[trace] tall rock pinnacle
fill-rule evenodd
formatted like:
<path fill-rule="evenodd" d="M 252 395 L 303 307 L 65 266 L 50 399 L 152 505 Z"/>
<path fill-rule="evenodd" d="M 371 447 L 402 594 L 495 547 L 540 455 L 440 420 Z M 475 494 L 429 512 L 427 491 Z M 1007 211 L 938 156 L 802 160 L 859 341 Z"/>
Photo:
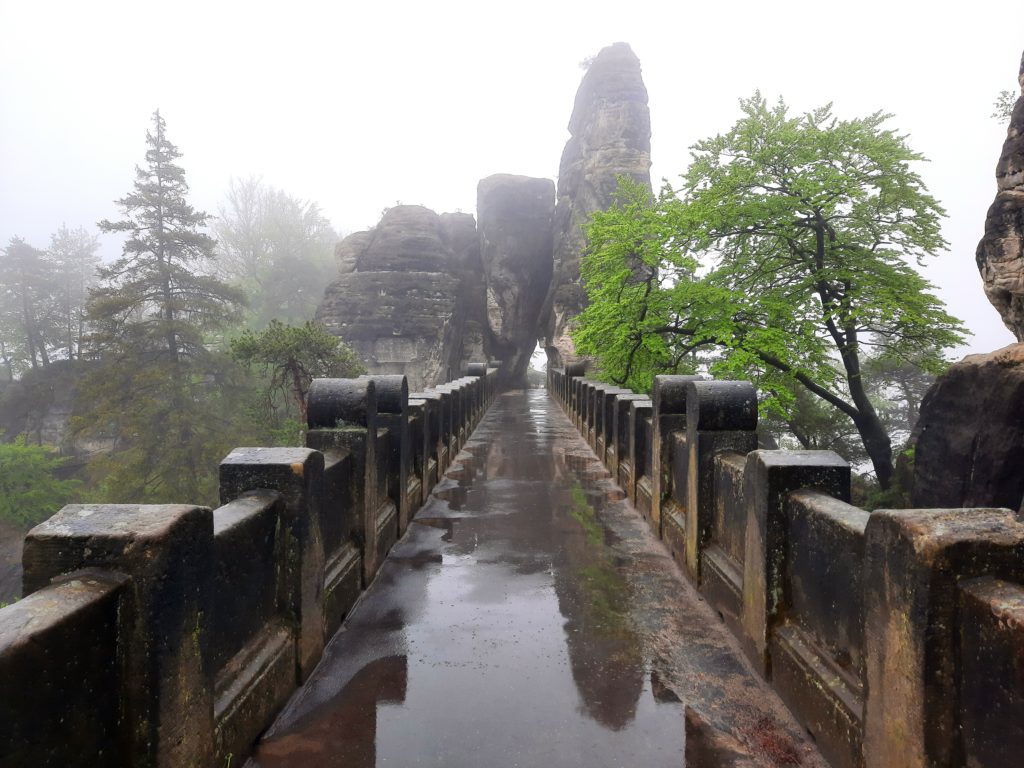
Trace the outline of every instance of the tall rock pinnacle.
<path fill-rule="evenodd" d="M 580 84 L 569 124 L 570 138 L 563 151 L 559 172 L 554 227 L 554 275 L 545 306 L 547 311 L 545 335 L 549 364 L 560 365 L 575 359 L 575 348 L 569 336 L 573 319 L 585 306 L 585 295 L 580 280 L 580 259 L 585 246 L 584 227 L 593 212 L 607 209 L 612 204 L 619 176 L 627 176 L 650 188 L 650 146 L 651 128 L 647 91 L 642 79 L 640 63 L 628 44 L 619 42 L 602 49 L 590 65 Z"/>
<path fill-rule="evenodd" d="M 999 312 L 1005 325 L 1014 333 L 1018 341 L 1024 341 L 1024 57 L 1022 57 L 1019 79 L 1022 90 L 1012 114 L 1005 143 L 996 168 L 997 194 L 987 213 L 984 235 L 977 248 L 976 259 L 984 284 L 986 296 Z"/>

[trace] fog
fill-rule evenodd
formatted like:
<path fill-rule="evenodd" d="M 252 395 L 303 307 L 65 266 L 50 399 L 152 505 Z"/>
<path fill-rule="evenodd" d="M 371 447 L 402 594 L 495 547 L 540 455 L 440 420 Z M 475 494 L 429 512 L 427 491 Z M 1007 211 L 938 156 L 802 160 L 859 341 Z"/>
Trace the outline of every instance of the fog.
<path fill-rule="evenodd" d="M 41 248 L 60 224 L 90 227 L 119 213 L 112 202 L 130 190 L 153 109 L 162 110 L 170 140 L 179 146 L 195 206 L 215 213 L 232 176 L 256 175 L 293 195 L 317 201 L 338 230 L 353 231 L 374 225 L 382 209 L 397 202 L 422 204 L 439 211 L 474 211 L 476 181 L 495 172 L 555 177 L 583 60 L 617 39 L 629 42 L 642 62 L 652 116 L 653 179 L 676 178 L 686 167 L 692 142 L 729 128 L 739 115 L 737 100 L 759 89 L 771 100 L 781 94 L 796 111 L 833 101 L 837 115 L 850 118 L 879 110 L 895 113 L 892 123 L 932 162 L 920 169 L 926 183 L 950 214 L 944 230 L 951 249 L 924 270 L 951 308 L 974 331 L 968 350 L 987 351 L 1013 340 L 982 293 L 973 255 L 994 190 L 993 170 L 1006 129 L 989 116 L 999 91 L 1014 89 L 1024 38 L 1024 3 L 1008 0 L 959 4 L 948 10 L 923 2 L 810 2 L 674 4 L 646 2 L 392 3 L 382 4 L 256 3 L 0 2 L 0 244 L 18 234 Z M 109 257 L 118 253 L 118 241 L 106 237 L 102 251 Z"/>

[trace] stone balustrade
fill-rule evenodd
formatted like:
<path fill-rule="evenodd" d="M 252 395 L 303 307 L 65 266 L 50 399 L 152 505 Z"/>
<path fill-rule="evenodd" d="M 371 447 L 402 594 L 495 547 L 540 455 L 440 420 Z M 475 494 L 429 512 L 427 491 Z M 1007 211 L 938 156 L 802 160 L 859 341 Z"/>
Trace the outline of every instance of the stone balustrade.
<path fill-rule="evenodd" d="M 685 574 L 736 635 L 752 665 L 771 683 L 834 767 L 1008 766 L 1017 764 L 1024 749 L 1024 518 L 1007 509 L 862 510 L 850 504 L 850 465 L 833 452 L 757 450 L 757 398 L 749 382 L 708 381 L 686 376 L 656 376 L 649 398 L 585 378 L 580 364 L 548 372 L 548 387 Z"/>
<path fill-rule="evenodd" d="M 410 396 L 404 375 L 315 380 L 309 393 L 307 448 L 236 448 L 220 463 L 220 508 L 186 505 L 69 505 L 26 535 L 23 559 L 25 597 L 0 612 L 0 764 L 14 766 L 241 766 L 259 735 L 318 662 L 329 640 L 496 394 L 497 368 L 472 364 L 466 377 Z"/>

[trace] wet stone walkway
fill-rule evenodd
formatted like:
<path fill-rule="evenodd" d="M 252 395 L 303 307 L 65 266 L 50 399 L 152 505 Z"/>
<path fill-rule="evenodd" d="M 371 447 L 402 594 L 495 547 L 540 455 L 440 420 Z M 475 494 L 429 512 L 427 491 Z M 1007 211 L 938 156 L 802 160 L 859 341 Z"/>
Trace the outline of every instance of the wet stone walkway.
<path fill-rule="evenodd" d="M 296 766 L 494 768 L 734 765 L 823 766 L 819 756 L 771 692 L 748 669 L 721 623 L 683 579 L 660 543 L 654 539 L 564 414 L 544 390 L 513 391 L 498 398 L 328 648 L 309 681 L 295 695 L 264 738 L 250 764 L 263 767 Z"/>

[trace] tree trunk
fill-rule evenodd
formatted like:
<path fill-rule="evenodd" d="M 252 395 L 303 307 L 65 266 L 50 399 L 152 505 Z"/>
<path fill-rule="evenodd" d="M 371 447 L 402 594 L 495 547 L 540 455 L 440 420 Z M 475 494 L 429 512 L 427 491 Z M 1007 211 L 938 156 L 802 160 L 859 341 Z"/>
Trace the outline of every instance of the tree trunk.
<path fill-rule="evenodd" d="M 851 397 L 858 413 L 853 419 L 872 464 L 880 487 L 887 491 L 891 485 L 894 472 L 891 443 L 889 436 L 865 390 L 859 358 L 856 331 L 848 328 L 846 332 L 846 345 L 840 348 L 840 354 L 843 361 Z"/>
<path fill-rule="evenodd" d="M 881 421 L 872 407 L 869 414 L 863 414 L 854 421 L 873 466 L 880 487 L 884 490 L 888 490 L 892 483 L 894 472 L 891 441 Z"/>

